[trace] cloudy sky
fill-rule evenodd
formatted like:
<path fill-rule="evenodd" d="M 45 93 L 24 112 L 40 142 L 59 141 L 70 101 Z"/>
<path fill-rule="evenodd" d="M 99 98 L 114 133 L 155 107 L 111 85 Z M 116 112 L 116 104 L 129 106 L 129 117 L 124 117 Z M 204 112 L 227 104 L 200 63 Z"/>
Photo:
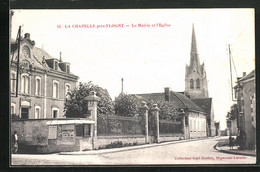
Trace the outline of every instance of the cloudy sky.
<path fill-rule="evenodd" d="M 238 77 L 244 72 L 250 73 L 254 68 L 255 62 L 254 19 L 254 9 L 248 9 L 133 9 L 131 10 L 14 10 L 12 26 L 12 38 L 16 39 L 17 31 L 21 24 L 23 33 L 31 33 L 31 39 L 35 41 L 37 47 L 42 48 L 54 57 L 59 58 L 59 52 L 62 52 L 63 61 L 67 61 L 71 63 L 71 71 L 80 77 L 79 82 L 86 82 L 91 81 L 108 90 L 112 98 L 118 95 L 121 90 L 121 78 L 124 78 L 124 92 L 131 94 L 136 93 L 142 93 L 163 92 L 165 87 L 170 87 L 174 91 L 184 91 L 185 85 L 184 81 L 185 73 L 185 65 L 189 63 L 192 26 L 194 22 L 198 50 L 200 61 L 205 63 L 210 97 L 213 97 L 215 114 L 215 121 L 221 121 L 221 129 L 225 128 L 225 117 L 232 103 L 231 99 L 231 95 L 228 52 L 227 45 L 231 44 L 234 61 Z M 84 28 L 75 28 L 75 25 L 84 25 Z M 138 24 L 147 25 L 151 27 L 138 27 Z M 114 24 L 122 27 L 107 27 L 108 25 L 112 26 Z M 165 27 L 157 27 L 160 24 Z M 233 76 L 236 77 L 235 71 Z"/>

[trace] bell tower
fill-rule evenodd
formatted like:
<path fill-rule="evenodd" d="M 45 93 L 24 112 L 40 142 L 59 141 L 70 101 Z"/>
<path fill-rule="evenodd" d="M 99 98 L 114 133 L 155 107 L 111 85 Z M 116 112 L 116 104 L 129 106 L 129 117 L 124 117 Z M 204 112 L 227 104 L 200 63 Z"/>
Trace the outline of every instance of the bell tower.
<path fill-rule="evenodd" d="M 191 45 L 190 58 L 190 62 L 189 66 L 187 65 L 186 64 L 185 81 L 185 93 L 187 96 L 188 94 L 191 99 L 200 98 L 208 98 L 208 87 L 206 73 L 204 63 L 202 64 L 200 64 L 199 53 L 198 55 L 196 39 L 194 25 L 193 23 L 192 28 L 192 34 Z"/>

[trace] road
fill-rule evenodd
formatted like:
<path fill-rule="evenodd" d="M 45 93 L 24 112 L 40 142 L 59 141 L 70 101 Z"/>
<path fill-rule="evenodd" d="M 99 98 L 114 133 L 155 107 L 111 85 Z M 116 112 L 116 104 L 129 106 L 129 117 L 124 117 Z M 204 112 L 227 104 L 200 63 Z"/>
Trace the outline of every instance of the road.
<path fill-rule="evenodd" d="M 163 164 L 251 164 L 255 163 L 256 159 L 255 157 L 238 155 L 228 154 L 219 152 L 212 147 L 222 138 L 210 138 L 207 139 L 177 143 L 177 142 L 172 144 L 156 146 L 142 149 L 131 150 L 119 152 L 110 153 L 94 155 L 68 155 L 50 154 L 38 155 L 20 154 L 15 154 L 11 156 L 12 160 L 12 165 L 79 165 L 132 165 Z"/>

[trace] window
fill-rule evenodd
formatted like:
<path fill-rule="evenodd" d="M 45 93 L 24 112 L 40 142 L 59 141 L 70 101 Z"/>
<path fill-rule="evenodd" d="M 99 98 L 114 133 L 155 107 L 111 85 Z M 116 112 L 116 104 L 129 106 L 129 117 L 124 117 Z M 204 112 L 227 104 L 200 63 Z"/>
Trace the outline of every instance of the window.
<path fill-rule="evenodd" d="M 35 106 L 35 119 L 39 119 L 40 117 L 41 107 L 39 106 Z"/>
<path fill-rule="evenodd" d="M 58 70 L 58 62 L 56 61 L 54 61 L 54 70 Z"/>
<path fill-rule="evenodd" d="M 194 82 L 192 78 L 190 81 L 190 88 L 193 89 L 194 89 Z"/>
<path fill-rule="evenodd" d="M 57 108 L 52 108 L 52 118 L 58 118 L 59 116 L 59 109 Z"/>
<path fill-rule="evenodd" d="M 30 51 L 29 47 L 25 45 L 25 46 L 22 47 L 22 53 L 25 58 L 30 58 Z"/>
<path fill-rule="evenodd" d="M 90 124 L 85 124 L 84 127 L 84 137 L 89 137 L 90 135 L 90 128 L 91 130 Z"/>
<path fill-rule="evenodd" d="M 30 86 L 30 77 L 26 74 L 25 74 L 21 76 L 21 93 L 24 93 L 29 94 Z"/>
<path fill-rule="evenodd" d="M 65 97 L 68 98 L 69 98 L 68 92 L 70 91 L 70 86 L 71 88 L 70 84 L 66 83 L 68 84 L 65 84 Z"/>
<path fill-rule="evenodd" d="M 76 132 L 76 136 L 83 136 L 84 131 L 83 124 L 78 124 L 80 125 L 75 125 Z"/>
<path fill-rule="evenodd" d="M 40 77 L 36 77 L 36 82 L 35 86 L 36 86 L 35 90 L 35 94 L 38 95 L 40 95 L 41 91 L 41 78 Z"/>
<path fill-rule="evenodd" d="M 16 104 L 15 103 L 11 103 L 11 114 L 15 114 L 15 106 Z"/>
<path fill-rule="evenodd" d="M 67 70 L 67 73 L 70 73 L 70 66 L 68 65 L 66 66 Z"/>
<path fill-rule="evenodd" d="M 29 108 L 25 107 L 22 107 L 21 110 L 21 118 L 24 119 L 28 119 L 29 117 Z"/>
<path fill-rule="evenodd" d="M 11 83 L 10 81 L 11 86 L 10 84 L 11 88 L 11 92 L 14 92 L 16 88 L 16 77 L 15 73 L 11 73 L 11 79 L 10 77 Z"/>
<path fill-rule="evenodd" d="M 53 81 L 53 98 L 58 98 L 59 96 L 59 85 L 58 81 Z"/>
<path fill-rule="evenodd" d="M 89 137 L 90 135 L 90 125 L 88 124 L 82 125 L 84 124 L 77 124 L 79 125 L 75 125 L 76 132 L 76 136 L 81 137 Z"/>
<path fill-rule="evenodd" d="M 196 88 L 199 89 L 200 89 L 200 82 L 199 77 L 196 81 Z"/>

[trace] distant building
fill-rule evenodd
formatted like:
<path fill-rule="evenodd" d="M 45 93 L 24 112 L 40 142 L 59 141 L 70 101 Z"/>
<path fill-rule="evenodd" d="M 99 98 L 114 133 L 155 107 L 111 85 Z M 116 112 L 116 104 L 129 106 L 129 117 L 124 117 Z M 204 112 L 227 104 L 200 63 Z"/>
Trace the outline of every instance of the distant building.
<path fill-rule="evenodd" d="M 256 100 L 255 79 L 255 70 L 254 70 L 247 75 L 244 73 L 242 78 L 239 78 L 235 87 L 236 93 L 237 102 L 239 114 L 238 119 L 238 126 L 239 132 L 244 131 L 246 135 L 245 144 L 245 148 L 250 149 L 255 148 L 256 142 Z"/>
<path fill-rule="evenodd" d="M 20 69 L 18 74 L 17 72 L 17 65 L 18 47 L 18 43 L 14 41 L 11 41 L 10 68 L 10 94 L 11 98 L 10 102 L 11 106 L 11 114 L 15 114 L 24 119 L 53 118 L 60 118 L 64 117 L 64 102 L 67 97 L 66 93 L 70 90 L 75 88 L 78 77 L 70 71 L 70 63 L 62 61 L 61 57 L 60 55 L 60 59 L 55 58 L 51 56 L 45 51 L 35 46 L 35 42 L 30 39 L 30 34 L 26 33 L 20 41 L 20 56 L 19 60 L 20 62 L 19 67 Z M 16 97 L 16 76 L 18 75 L 18 97 Z"/>
<path fill-rule="evenodd" d="M 192 33 L 191 49 L 190 56 L 190 62 L 189 66 L 187 65 L 186 64 L 185 83 L 185 89 L 184 94 L 191 98 L 191 100 L 201 107 L 207 114 L 207 122 L 208 128 L 207 130 L 208 136 L 215 136 L 216 130 L 215 132 L 214 115 L 213 102 L 212 98 L 209 98 L 208 93 L 208 84 L 205 67 L 204 62 L 201 66 L 199 56 L 197 49 L 197 45 L 194 26 L 193 24 Z"/>
<path fill-rule="evenodd" d="M 216 132 L 215 136 L 220 136 L 221 132 L 220 134 L 220 122 L 215 122 L 215 126 Z"/>

